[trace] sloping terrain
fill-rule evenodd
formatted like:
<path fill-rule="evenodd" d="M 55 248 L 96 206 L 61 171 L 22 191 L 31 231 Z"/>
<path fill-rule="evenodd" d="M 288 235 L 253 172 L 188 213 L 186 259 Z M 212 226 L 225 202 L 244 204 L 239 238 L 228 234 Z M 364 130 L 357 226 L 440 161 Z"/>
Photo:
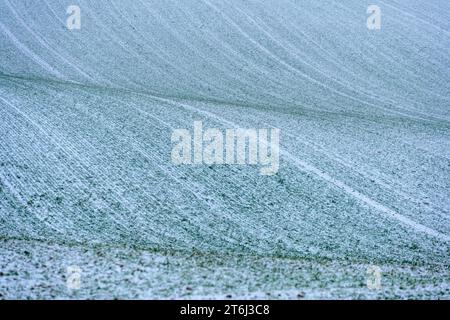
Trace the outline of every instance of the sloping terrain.
<path fill-rule="evenodd" d="M 46 0 L 37 2 L 1 0 L 0 11 L 0 298 L 225 298 L 449 298 L 450 186 L 450 4 L 446 1 L 379 1 L 382 12 L 382 30 L 367 30 L 367 1 L 175 1 L 77 1 L 81 11 L 81 30 L 66 29 L 66 9 L 71 1 Z M 194 121 L 202 121 L 206 128 L 279 128 L 281 132 L 280 170 L 273 176 L 261 176 L 256 166 L 175 166 L 171 160 L 171 132 L 178 128 L 192 129 Z M 83 271 L 81 289 L 69 290 L 64 283 L 66 267 L 77 264 Z M 367 268 L 374 265 L 382 269 L 381 289 L 371 290 L 366 287 Z"/>

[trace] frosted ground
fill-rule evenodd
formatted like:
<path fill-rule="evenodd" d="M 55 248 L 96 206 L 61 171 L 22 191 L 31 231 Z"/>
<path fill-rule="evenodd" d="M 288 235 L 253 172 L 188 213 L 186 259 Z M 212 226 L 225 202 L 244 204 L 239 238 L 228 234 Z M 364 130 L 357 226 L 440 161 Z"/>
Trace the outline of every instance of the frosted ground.
<path fill-rule="evenodd" d="M 81 30 L 66 29 L 66 8 L 74 1 L 44 1 L 0 0 L 0 298 L 305 298 L 450 298 L 450 57 L 450 1 L 375 1 L 382 10 L 382 30 L 367 30 L 367 0 L 333 1 L 147 1 L 143 0 L 75 1 L 81 8 Z M 275 176 L 261 176 L 255 166 L 174 166 L 170 159 L 172 129 L 191 128 L 194 121 L 203 121 L 205 127 L 281 128 L 281 165 Z M 68 266 L 78 266 L 81 270 L 81 287 L 75 291 L 66 286 Z M 381 270 L 381 289 L 367 288 L 367 269 L 374 266 Z"/>

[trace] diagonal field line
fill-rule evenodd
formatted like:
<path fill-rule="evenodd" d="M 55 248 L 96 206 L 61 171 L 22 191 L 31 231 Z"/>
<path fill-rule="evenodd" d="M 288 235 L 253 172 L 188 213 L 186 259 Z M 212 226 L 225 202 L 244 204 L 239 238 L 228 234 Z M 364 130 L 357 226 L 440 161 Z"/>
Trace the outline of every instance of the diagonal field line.
<path fill-rule="evenodd" d="M 334 178 L 316 167 L 304 161 L 299 159 L 286 150 L 280 150 L 280 154 L 281 154 L 288 159 L 304 172 L 312 173 L 320 178 L 344 191 L 356 199 L 368 206 L 373 208 L 387 216 L 394 219 L 418 232 L 423 233 L 446 242 L 450 242 L 450 236 L 419 223 L 405 216 L 400 214 L 354 189 L 343 182 Z M 194 107 L 180 102 L 172 101 L 168 99 L 147 94 L 139 93 L 167 103 L 178 105 L 186 109 L 197 113 L 201 113 L 207 116 L 232 127 L 239 127 L 239 125 L 231 121 L 222 118 L 210 112 L 203 110 Z"/>

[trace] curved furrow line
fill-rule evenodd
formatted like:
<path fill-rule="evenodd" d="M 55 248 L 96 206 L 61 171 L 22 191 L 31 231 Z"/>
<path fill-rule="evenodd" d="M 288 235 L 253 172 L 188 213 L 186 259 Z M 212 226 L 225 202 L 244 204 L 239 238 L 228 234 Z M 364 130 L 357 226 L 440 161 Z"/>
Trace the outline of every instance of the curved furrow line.
<path fill-rule="evenodd" d="M 38 195 L 42 193 L 37 188 L 37 177 L 27 189 L 25 183 L 22 178 L 27 175 L 22 171 L 13 170 L 7 162 L 4 163 L 2 163 L 2 168 L 0 178 L 14 198 L 19 202 L 23 210 L 27 213 L 27 217 L 21 217 L 24 219 L 15 225 L 16 227 L 25 228 L 26 233 L 30 235 L 34 234 L 36 230 L 32 230 L 28 223 L 34 220 L 43 224 L 51 230 L 57 231 L 60 235 L 64 234 L 61 229 L 49 223 L 45 217 L 49 215 L 43 212 L 29 209 L 28 203 L 30 199 L 26 199 L 22 193 L 26 190 L 28 194 Z M 2 148 L 5 153 L 11 155 L 5 161 L 15 160 L 16 163 L 29 163 L 25 157 L 17 157 L 19 145 L 15 151 L 10 148 L 6 149 L 7 145 L 6 143 Z M 20 132 L 17 127 L 16 128 L 12 122 L 8 125 L 4 124 L 2 129 L 7 128 L 13 132 Z M 5 117 L 8 116 L 4 110 L 3 115 Z M 8 136 L 7 132 L 4 137 Z M 31 221 L 26 220 L 31 219 Z"/>
<path fill-rule="evenodd" d="M 156 56 L 162 63 L 163 66 L 155 65 L 155 64 L 150 65 L 143 59 L 143 55 L 131 48 L 133 55 L 137 57 L 139 63 L 150 66 L 150 69 L 157 67 L 161 73 L 167 73 L 167 69 L 162 67 L 164 66 L 168 66 L 179 73 L 172 73 L 171 81 L 165 84 L 170 86 L 167 88 L 173 88 L 174 91 L 182 85 L 178 82 L 175 79 L 181 75 L 185 75 L 195 79 L 201 83 L 205 81 L 197 75 L 193 75 L 188 69 L 173 62 L 165 51 L 159 48 L 157 43 L 152 42 L 153 39 L 144 37 L 135 27 L 132 27 L 134 33 L 139 35 L 144 41 L 143 43 L 150 41 L 152 45 L 147 45 L 146 47 L 152 50 L 150 57 Z M 116 35 L 121 35 L 123 31 L 112 32 L 114 36 L 114 41 L 126 49 L 130 47 L 121 37 Z M 125 78 L 137 88 L 145 89 L 146 87 L 142 83 L 136 82 L 136 80 L 126 76 Z M 111 27 L 110 25 L 106 26 L 103 22 L 100 27 L 108 31 Z M 131 27 L 132 25 L 131 21 L 126 20 Z M 189 91 L 189 87 L 185 87 L 184 91 Z M 121 83 L 115 83 L 116 86 L 121 86 Z M 199 91 L 204 95 L 206 92 Z M 126 19 L 122 14 L 122 19 Z M 113 4 L 111 8 L 115 8 Z M 220 89 L 220 87 L 216 87 L 216 89 Z M 134 34 L 130 35 L 134 37 Z M 120 17 L 118 17 L 119 21 Z M 96 19 L 97 23 L 98 19 Z"/>
<path fill-rule="evenodd" d="M 428 205 L 433 208 L 433 214 L 441 211 L 443 218 L 448 219 L 449 215 L 449 211 L 444 209 L 445 207 L 440 206 L 436 203 L 434 203 L 427 198 L 431 192 L 426 193 L 422 190 L 414 189 L 406 193 L 398 189 L 402 187 L 407 190 L 412 186 L 402 185 L 390 185 L 396 181 L 395 177 L 386 175 L 381 171 L 373 172 L 370 167 L 366 168 L 362 170 L 358 168 L 358 161 L 350 162 L 338 156 L 330 150 L 320 146 L 306 135 L 298 135 L 299 130 L 295 130 L 294 124 L 291 124 L 289 119 L 280 118 L 280 115 L 266 116 L 262 117 L 262 113 L 253 111 L 243 116 L 238 109 L 235 113 L 231 110 L 227 110 L 227 114 L 234 115 L 234 118 L 249 124 L 253 122 L 253 118 L 261 122 L 257 125 L 265 127 L 283 127 L 282 135 L 293 138 L 296 144 L 288 143 L 291 145 L 304 145 L 309 147 L 323 156 L 343 165 L 353 171 L 366 178 L 370 181 L 376 182 L 388 190 L 392 190 L 393 193 L 398 194 L 410 201 L 417 201 L 427 199 Z M 359 163 L 363 163 L 365 161 L 360 159 Z M 198 107 L 202 110 L 205 111 L 203 107 Z M 390 184 L 385 182 L 380 179 L 390 182 Z M 270 122 L 264 118 L 270 118 Z M 367 130 L 367 133 L 371 134 L 373 133 Z M 321 156 L 317 159 L 323 159 Z M 423 218 L 424 222 L 427 219 Z"/>
<path fill-rule="evenodd" d="M 208 28 L 201 29 L 201 31 L 208 35 L 208 44 L 211 44 L 230 55 L 230 57 L 224 56 L 221 57 L 226 60 L 221 60 L 223 65 L 235 65 L 235 68 L 240 68 L 234 76 L 234 70 L 230 70 L 235 78 L 245 82 L 247 88 L 251 87 L 257 90 L 253 92 L 247 92 L 246 99 L 254 98 L 254 92 L 259 92 L 261 87 L 254 81 L 258 79 L 263 79 L 266 81 L 270 81 L 271 84 L 277 86 L 277 88 L 270 87 L 273 89 L 264 93 L 267 97 L 277 99 L 281 101 L 285 100 L 284 96 L 279 92 L 281 88 L 293 90 L 297 90 L 299 88 L 288 82 L 282 82 L 275 77 L 272 70 L 260 65 L 253 59 L 248 58 L 236 48 L 230 45 L 225 41 L 219 39 L 215 33 L 211 32 Z M 198 24 L 202 23 L 195 15 L 189 15 L 189 21 L 194 21 Z M 248 70 L 251 68 L 252 73 L 241 71 Z M 183 13 L 188 14 L 190 10 L 186 9 Z M 245 80 L 241 79 L 245 76 Z M 218 52 L 219 55 L 222 52 Z"/>
<path fill-rule="evenodd" d="M 188 41 L 183 40 L 183 38 L 179 37 L 176 33 L 172 32 L 171 27 L 167 23 L 165 18 L 162 14 L 158 14 L 150 9 L 145 2 L 139 1 L 139 2 L 146 11 L 152 17 L 162 26 L 162 30 L 173 38 L 180 44 L 183 49 L 188 49 L 195 55 L 202 58 L 203 61 L 208 63 L 211 66 L 217 71 L 219 72 L 214 75 L 219 79 L 222 79 L 229 76 L 222 67 L 220 63 L 216 63 L 200 50 L 196 50 L 194 46 L 188 43 L 193 40 L 191 39 Z M 207 81 L 209 79 L 205 77 L 202 78 L 201 75 L 189 73 L 191 77 L 193 77 L 201 82 L 206 83 L 210 86 L 215 88 L 220 91 L 226 89 L 227 93 L 231 93 L 235 95 L 242 95 L 242 92 L 239 92 L 228 84 L 224 87 L 223 85 L 217 84 L 217 85 Z M 240 82 L 235 76 L 233 80 Z"/>
<path fill-rule="evenodd" d="M 283 49 L 286 54 L 289 54 L 294 57 L 294 59 L 307 66 L 311 68 L 312 71 L 318 74 L 332 83 L 334 83 L 340 86 L 344 89 L 349 91 L 349 93 L 357 93 L 363 96 L 376 102 L 381 102 L 382 105 L 391 104 L 391 105 L 395 103 L 393 100 L 384 100 L 378 96 L 372 94 L 360 88 L 356 91 L 355 84 L 349 82 L 344 79 L 340 80 L 336 78 L 330 76 L 326 74 L 316 67 L 313 66 L 309 63 L 301 58 L 298 53 L 298 49 L 286 43 L 287 47 L 281 43 L 281 37 L 276 38 L 269 32 L 261 27 L 266 24 L 258 18 L 257 22 L 246 13 L 237 7 L 233 7 L 237 10 L 242 14 L 249 20 L 251 21 L 255 28 L 259 29 L 270 39 L 275 43 L 279 44 L 279 47 Z"/>
<path fill-rule="evenodd" d="M 373 3 L 381 8 L 381 29 L 370 29 L 369 1 L 333 0 L 229 1 L 211 0 L 165 1 L 129 0 L 64 2 L 52 0 L 37 3 L 21 0 L 0 3 L 0 268 L 16 274 L 0 278 L 0 298 L 68 298 L 219 297 L 229 290 L 235 297 L 293 297 L 299 289 L 307 297 L 445 297 L 449 294 L 447 271 L 450 239 L 450 175 L 450 111 L 448 47 L 450 43 L 449 4 L 442 0 L 396 0 Z M 209 128 L 221 131 L 222 158 L 231 156 L 226 130 L 235 128 L 256 130 L 257 164 L 208 164 L 191 159 L 213 143 L 203 135 Z M 262 169 L 274 164 L 263 164 L 261 130 L 280 129 L 280 146 L 269 146 L 279 150 L 275 175 L 265 176 Z M 170 138 L 177 128 L 189 133 L 184 139 L 192 164 L 176 165 L 171 157 L 176 143 Z M 83 289 L 67 291 L 63 278 L 54 280 L 69 264 L 83 267 Z M 362 282 L 368 266 L 380 266 L 383 277 L 383 290 L 369 291 Z M 65 19 L 78 18 L 67 11 L 69 4 L 81 8 L 81 26 L 72 30 Z M 199 151 L 194 121 L 202 121 L 202 143 Z M 251 137 L 244 149 L 251 152 Z"/>
<path fill-rule="evenodd" d="M 152 162 L 151 159 L 146 152 L 142 151 L 142 149 L 136 148 L 136 146 L 132 143 L 134 148 L 143 155 L 147 157 L 151 163 L 155 163 L 154 161 Z M 173 175 L 162 167 L 158 165 L 157 166 L 159 167 L 168 174 L 168 175 L 173 177 Z M 122 139 L 117 138 L 125 143 L 129 143 L 130 140 Z M 85 110 L 85 112 L 86 116 L 91 118 L 94 116 L 88 114 L 87 110 Z M 179 183 L 182 188 L 185 187 L 182 182 L 181 182 L 177 179 L 176 179 Z M 88 141 L 86 141 L 82 144 L 85 146 L 89 145 Z M 196 193 L 192 190 L 190 190 L 193 194 L 194 196 L 198 197 Z M 237 228 L 241 225 L 248 225 L 246 224 L 242 223 L 240 224 L 236 224 Z M 46 125 L 53 127 L 53 125 L 49 123 Z M 111 132 L 115 132 L 118 130 L 111 130 Z M 68 146 L 72 145 L 69 143 L 67 143 L 67 147 Z M 69 110 L 65 109 L 65 113 L 69 112 L 67 111 Z M 66 139 L 65 139 L 64 140 L 68 142 L 70 141 Z M 98 169 L 95 172 L 101 173 L 99 172 Z M 50 112 L 51 115 L 54 112 Z M 92 146 L 93 149 L 96 146 Z M 123 130 L 119 132 L 123 132 Z M 82 137 L 81 140 L 83 140 Z M 112 182 L 108 183 L 111 184 L 111 183 Z M 113 129 L 115 128 L 110 128 Z M 124 161 L 126 160 L 125 158 Z M 198 199 L 201 200 L 203 199 Z"/>
<path fill-rule="evenodd" d="M 187 185 L 193 186 L 190 181 L 181 181 L 166 169 L 158 164 L 156 164 L 168 177 L 176 181 L 182 189 L 185 189 L 192 193 L 198 200 L 202 201 L 209 206 L 209 209 L 213 212 L 227 220 L 234 220 L 234 227 L 240 229 L 246 229 L 254 235 L 257 231 L 262 233 L 271 234 L 270 225 L 266 223 L 264 223 L 268 216 L 262 217 L 253 216 L 243 220 L 242 217 L 235 217 L 224 212 L 224 213 L 219 212 L 209 205 L 205 198 L 200 198 L 194 190 Z M 148 145 L 145 148 L 137 146 L 134 141 L 131 146 L 143 155 L 151 160 L 151 158 L 145 150 L 149 150 L 151 149 Z M 157 120 L 158 118 L 144 110 L 135 106 L 130 106 L 139 113 L 142 113 L 145 117 L 149 117 Z M 158 120 L 170 129 L 168 132 L 176 128 L 173 126 L 168 124 L 163 121 Z M 294 221 L 288 214 L 283 216 L 284 221 Z M 103 126 L 107 126 L 106 123 L 111 120 L 109 118 L 99 122 Z M 270 213 L 270 207 L 264 206 L 260 208 Z M 261 230 L 261 225 L 254 223 L 258 221 L 266 226 Z M 135 135 L 133 138 L 129 137 L 129 138 L 126 137 L 124 141 L 129 141 L 135 139 Z M 216 197 L 215 202 L 223 203 L 223 201 L 218 197 Z M 232 176 L 232 181 L 237 181 L 236 177 Z M 126 130 L 122 129 L 121 131 L 123 134 Z M 200 220 L 198 225 L 202 225 L 201 220 Z M 119 102 L 123 104 L 124 100 Z M 259 229 L 254 229 L 259 226 Z M 101 116 L 97 116 L 98 119 Z M 185 123 L 183 120 L 181 123 Z M 153 150 L 157 152 L 157 149 Z M 202 217 L 198 218 L 202 220 Z M 271 227 L 275 227 L 272 224 Z"/>
<path fill-rule="evenodd" d="M 415 76 L 415 70 L 410 70 L 408 65 L 403 63 L 402 59 L 396 59 L 390 56 L 386 56 L 375 44 L 367 40 L 364 47 L 370 48 L 365 56 L 366 60 L 364 62 L 367 64 L 370 60 L 375 62 L 371 63 L 374 68 L 379 67 L 379 63 L 370 58 L 373 53 L 381 54 L 389 60 L 391 66 L 395 66 L 400 63 L 407 67 L 404 71 L 407 71 L 410 76 Z M 444 97 L 434 92 L 416 85 L 416 83 L 404 77 L 398 78 L 398 74 L 390 70 L 390 68 L 384 68 L 383 72 L 384 76 L 388 75 L 397 82 L 404 82 L 407 87 L 413 87 L 418 90 L 422 90 L 426 89 L 428 93 L 437 95 L 441 98 L 449 100 L 449 97 Z M 353 85 L 359 87 L 363 84 L 368 87 L 370 87 L 374 84 L 385 80 L 378 78 L 376 82 L 372 80 L 372 83 L 368 82 L 367 73 L 364 78 L 348 69 L 346 70 L 359 81 L 353 83 Z M 397 100 L 387 99 L 390 103 L 398 103 L 398 101 L 404 102 L 406 101 L 413 103 L 415 100 L 390 90 L 389 93 L 392 97 L 396 97 Z M 353 12 L 343 5 L 342 3 L 333 1 L 336 5 L 350 13 L 354 13 L 354 20 L 357 21 L 359 16 L 357 12 Z M 318 44 L 316 43 L 324 53 L 331 55 L 337 61 L 341 61 L 340 57 L 332 54 L 331 52 L 324 49 Z M 343 29 L 347 26 L 345 21 L 341 21 L 340 19 L 334 22 L 339 25 Z M 303 31 L 298 29 L 295 25 L 291 24 L 291 27 L 305 36 Z M 377 100 L 385 102 L 384 98 L 374 94 L 373 95 L 377 97 Z M 299 10 L 295 5 L 292 9 L 297 11 Z M 339 63 L 341 67 L 345 68 L 345 64 Z M 352 32 L 351 28 L 347 28 L 347 32 Z M 408 47 L 410 44 L 406 42 L 405 47 Z M 376 87 L 371 90 L 378 91 Z"/>
<path fill-rule="evenodd" d="M 413 18 L 422 22 L 425 24 L 429 25 L 431 27 L 435 28 L 435 29 L 440 31 L 448 36 L 450 36 L 450 31 L 442 28 L 433 23 L 421 18 L 416 16 L 401 9 L 385 2 L 380 0 L 379 2 L 386 6 L 391 8 L 409 17 Z"/>
<path fill-rule="evenodd" d="M 299 167 L 299 169 L 312 173 L 322 179 L 344 191 L 355 198 L 369 206 L 386 215 L 409 227 L 415 231 L 423 233 L 449 243 L 450 240 L 450 235 L 447 235 L 433 229 L 420 224 L 390 209 L 382 204 L 355 190 L 353 188 L 339 180 L 335 179 L 326 173 L 312 165 L 296 157 L 286 150 L 280 150 L 281 154 Z M 196 112 L 201 113 L 214 118 L 234 128 L 237 127 L 241 127 L 239 125 L 210 112 L 198 109 L 182 103 L 178 103 L 176 104 Z M 162 99 L 168 102 L 170 100 Z"/>
<path fill-rule="evenodd" d="M 19 15 L 14 8 L 10 3 L 9 0 L 5 2 L 10 10 L 23 27 L 26 30 L 32 35 L 35 40 L 45 48 L 63 62 L 71 67 L 84 77 L 88 79 L 88 80 L 92 80 L 91 76 L 87 74 L 76 65 L 67 59 L 59 52 L 55 49 L 52 48 L 48 42 L 35 32 L 27 25 L 30 23 L 25 22 Z"/>
<path fill-rule="evenodd" d="M 263 46 L 255 40 L 246 32 L 230 18 L 213 5 L 207 0 L 201 0 L 204 2 L 223 16 L 226 21 L 227 21 L 248 39 L 248 40 L 274 60 L 287 69 L 305 79 L 321 87 L 326 90 L 334 93 L 342 97 L 344 97 L 352 101 L 360 103 L 364 105 L 373 107 L 385 110 L 394 113 L 400 114 L 408 117 L 422 120 L 426 120 L 426 118 L 406 113 L 402 112 L 404 111 L 395 110 L 382 106 L 376 105 L 370 102 L 349 95 L 337 89 L 335 89 L 313 78 L 285 61 L 281 59 L 269 50 Z M 421 113 L 418 114 L 422 116 L 429 117 L 431 116 Z M 402 110 L 403 108 L 399 108 Z"/>
<path fill-rule="evenodd" d="M 4 24 L 0 21 L 0 28 L 21 52 L 27 56 L 45 70 L 46 70 L 51 74 L 58 78 L 64 78 L 64 77 L 60 72 L 43 60 L 35 53 L 24 44 L 18 40 Z"/>
<path fill-rule="evenodd" d="M 77 65 L 82 65 L 82 68 L 86 71 L 80 70 L 84 73 L 86 73 L 92 83 L 96 83 L 93 75 L 96 75 L 104 84 L 108 85 L 112 85 L 112 83 L 108 80 L 106 78 L 102 77 L 97 73 L 90 67 L 86 65 L 86 63 L 82 64 L 81 59 L 77 59 L 66 50 L 65 54 L 66 54 L 73 60 L 77 60 L 72 63 L 76 66 Z M 54 19 L 55 19 L 59 22 L 60 26 L 66 27 L 66 22 L 62 20 L 61 19 L 52 6 L 48 2 L 48 0 L 43 0 L 46 7 L 50 12 Z M 67 37 L 65 37 L 65 41 L 67 42 L 69 47 L 73 47 L 75 45 L 76 41 L 76 39 L 74 43 L 74 40 Z"/>
<path fill-rule="evenodd" d="M 52 135 L 48 133 L 37 123 L 27 115 L 18 109 L 2 97 L 0 97 L 1 102 L 2 101 L 20 115 L 28 122 L 38 129 L 42 133 L 44 137 L 59 149 L 70 158 L 76 159 L 83 169 L 87 171 L 87 172 L 91 172 L 91 176 L 96 176 L 95 173 L 89 170 L 89 164 L 79 157 L 79 156 L 75 151 L 68 148 L 68 145 L 62 146 Z M 126 199 L 121 196 L 115 189 L 107 188 L 104 187 L 104 191 L 108 190 L 112 191 L 119 200 L 126 205 L 131 205 L 130 203 L 127 203 Z M 118 225 L 125 228 L 126 233 L 131 231 L 126 229 L 126 225 L 130 222 L 124 217 L 117 220 Z M 129 210 L 127 206 L 126 206 L 122 209 Z"/>
<path fill-rule="evenodd" d="M 406 51 L 402 49 L 402 55 L 398 56 L 400 50 L 396 50 L 388 43 L 384 43 L 381 51 L 378 43 L 376 46 L 376 42 L 366 41 L 364 43 L 366 48 L 370 48 L 364 56 L 366 65 L 370 60 L 373 70 L 379 69 L 379 67 L 385 65 L 378 60 L 382 56 L 389 64 L 390 68 L 383 68 L 382 72 L 383 78 L 378 77 L 376 83 L 385 83 L 387 76 L 395 82 L 395 85 L 404 82 L 405 84 L 401 90 L 414 88 L 416 92 L 425 92 L 429 94 L 434 95 L 442 99 L 448 100 L 449 97 L 442 96 L 441 94 L 429 89 L 425 86 L 417 84 L 417 80 L 423 80 L 417 76 L 417 68 L 412 68 L 405 55 Z M 413 111 L 425 117 L 429 114 L 422 112 L 419 107 L 411 107 L 416 104 L 414 99 L 404 95 L 398 94 L 390 88 L 389 95 L 396 98 L 395 107 L 399 104 L 404 104 L 404 102 L 409 101 L 409 106 L 404 109 Z M 357 21 L 358 13 L 353 11 L 339 2 L 333 1 L 336 5 L 346 10 L 354 15 L 354 20 Z M 404 41 L 404 45 L 400 48 L 410 48 L 414 42 L 411 38 L 408 43 L 402 38 L 394 40 L 397 42 Z M 410 77 L 399 77 L 398 73 L 400 70 L 407 73 Z M 408 30 L 410 26 L 410 22 L 399 22 L 404 25 L 404 29 Z M 352 33 L 356 38 L 359 35 L 351 28 L 346 31 Z M 338 20 L 336 23 L 340 24 L 344 29 L 345 25 L 343 21 Z M 439 116 L 435 116 L 432 118 L 439 120 Z M 397 68 L 397 70 L 391 70 L 391 68 Z M 398 68 L 399 64 L 403 68 Z M 362 43 L 364 39 L 360 39 Z M 398 44 L 395 48 L 399 48 Z M 374 51 L 376 55 L 373 54 Z"/>

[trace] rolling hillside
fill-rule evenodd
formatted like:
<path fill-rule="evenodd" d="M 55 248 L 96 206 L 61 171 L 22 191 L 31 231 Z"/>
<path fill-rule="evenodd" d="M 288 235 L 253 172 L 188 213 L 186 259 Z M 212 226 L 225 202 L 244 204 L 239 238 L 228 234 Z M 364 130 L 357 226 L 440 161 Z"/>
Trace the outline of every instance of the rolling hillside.
<path fill-rule="evenodd" d="M 66 9 L 72 1 L 46 1 L 0 0 L 0 298 L 450 298 L 450 4 L 446 1 L 377 1 L 382 11 L 382 29 L 370 31 L 366 26 L 368 1 L 258 1 L 168 0 L 76 1 L 81 10 L 81 30 L 66 29 Z M 194 121 L 202 121 L 206 128 L 280 128 L 280 170 L 273 176 L 261 176 L 257 166 L 174 165 L 171 160 L 171 133 L 178 128 L 192 130 Z M 66 268 L 74 264 L 82 269 L 81 289 L 71 291 L 65 286 Z M 381 288 L 373 291 L 366 287 L 367 269 L 378 266 L 382 273 Z"/>

